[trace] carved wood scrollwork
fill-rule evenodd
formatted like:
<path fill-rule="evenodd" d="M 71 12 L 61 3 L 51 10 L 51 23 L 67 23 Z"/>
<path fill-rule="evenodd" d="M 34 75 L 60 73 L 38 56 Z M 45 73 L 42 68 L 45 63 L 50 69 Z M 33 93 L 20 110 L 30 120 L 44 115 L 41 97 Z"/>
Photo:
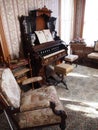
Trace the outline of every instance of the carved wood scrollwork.
<path fill-rule="evenodd" d="M 56 106 L 54 102 L 50 102 L 50 108 L 52 109 L 53 113 L 61 117 L 61 122 L 60 126 L 61 130 L 65 130 L 66 126 L 66 121 L 65 121 L 67 117 L 66 113 L 64 112 L 66 111 L 60 110 L 56 110 L 55 108 Z"/>

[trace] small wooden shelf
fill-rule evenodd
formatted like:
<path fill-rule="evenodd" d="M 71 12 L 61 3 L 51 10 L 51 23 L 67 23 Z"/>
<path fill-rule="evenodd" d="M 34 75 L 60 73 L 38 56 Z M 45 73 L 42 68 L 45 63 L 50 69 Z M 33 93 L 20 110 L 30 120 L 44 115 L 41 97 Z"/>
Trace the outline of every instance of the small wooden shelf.
<path fill-rule="evenodd" d="M 29 59 L 21 59 L 17 60 L 18 59 L 14 60 L 11 60 L 9 64 L 9 68 L 12 70 L 13 74 L 16 79 L 18 83 L 23 83 L 21 82 L 25 79 L 27 79 L 27 77 L 31 77 L 32 71 L 30 64 L 28 60 Z"/>

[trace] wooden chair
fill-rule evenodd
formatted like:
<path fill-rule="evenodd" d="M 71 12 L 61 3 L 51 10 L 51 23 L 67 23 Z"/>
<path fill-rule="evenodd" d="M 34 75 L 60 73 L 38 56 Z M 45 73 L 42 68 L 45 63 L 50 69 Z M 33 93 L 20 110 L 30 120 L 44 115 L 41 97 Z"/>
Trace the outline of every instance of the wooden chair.
<path fill-rule="evenodd" d="M 13 74 L 9 68 L 4 68 L 6 69 L 0 69 L 0 103 L 7 119 L 11 129 L 12 130 L 16 127 L 18 130 L 23 129 L 25 130 L 36 127 L 40 127 L 44 126 L 57 124 L 60 125 L 61 130 L 65 130 L 66 124 L 66 117 L 67 117 L 62 104 L 61 103 L 57 95 L 57 94 L 56 90 L 54 86 L 44 86 L 38 89 L 32 90 L 30 90 L 24 93 L 21 90 L 16 80 L 13 75 Z M 35 77 L 37 78 L 32 77 L 32 78 L 26 80 L 26 83 L 24 80 L 23 84 L 30 83 L 31 81 L 42 80 L 42 78 L 40 77 Z M 15 123 L 15 126 L 14 128 L 13 126 L 13 123 Z"/>
<path fill-rule="evenodd" d="M 72 52 L 72 54 L 77 55 L 78 55 L 78 62 L 83 63 L 84 63 L 85 55 L 85 50 L 86 44 L 84 43 L 71 43 L 70 45 Z"/>

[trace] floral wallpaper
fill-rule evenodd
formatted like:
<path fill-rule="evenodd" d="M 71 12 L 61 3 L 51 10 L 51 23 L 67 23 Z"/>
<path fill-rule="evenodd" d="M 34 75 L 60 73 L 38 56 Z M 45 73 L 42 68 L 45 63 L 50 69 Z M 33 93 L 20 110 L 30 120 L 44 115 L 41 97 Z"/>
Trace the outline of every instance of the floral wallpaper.
<path fill-rule="evenodd" d="M 28 15 L 28 11 L 31 10 L 39 8 L 42 8 L 44 5 L 49 9 L 53 11 L 52 16 L 57 17 L 56 29 L 58 32 L 59 28 L 58 29 L 59 21 L 59 0 L 0 0 L 0 14 L 3 22 L 3 26 L 4 30 L 7 43 L 8 48 L 11 56 L 12 58 L 15 57 L 19 57 L 20 50 L 21 44 L 20 33 L 20 29 L 18 17 L 22 15 Z"/>

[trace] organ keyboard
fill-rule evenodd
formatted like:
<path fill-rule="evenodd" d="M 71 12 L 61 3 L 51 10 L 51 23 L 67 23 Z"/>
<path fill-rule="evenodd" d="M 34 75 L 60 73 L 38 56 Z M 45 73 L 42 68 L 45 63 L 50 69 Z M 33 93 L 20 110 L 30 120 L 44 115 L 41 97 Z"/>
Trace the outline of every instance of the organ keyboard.
<path fill-rule="evenodd" d="M 43 57 L 43 59 L 46 59 L 52 57 L 52 56 L 56 55 L 60 54 L 64 52 L 65 55 L 65 49 L 62 49 L 62 50 L 52 53 Z M 62 55 L 61 54 L 61 56 L 62 56 Z M 56 57 L 57 57 L 58 56 L 56 56 Z"/>
<path fill-rule="evenodd" d="M 63 59 L 67 54 L 67 46 L 63 44 L 62 44 L 61 40 L 56 40 L 58 41 L 53 41 L 45 43 L 35 46 L 32 47 L 33 51 L 33 56 L 32 58 L 34 62 L 33 61 L 33 66 L 35 66 L 34 70 L 37 70 L 35 75 L 43 75 L 40 73 L 44 73 L 43 72 L 42 70 L 48 65 L 55 63 L 56 61 L 63 60 Z"/>
<path fill-rule="evenodd" d="M 62 50 L 52 53 L 43 57 L 42 61 L 42 65 L 46 65 L 50 64 L 55 61 L 60 60 L 60 58 L 64 57 L 66 54 L 66 53 L 65 49 L 62 49 Z"/>

